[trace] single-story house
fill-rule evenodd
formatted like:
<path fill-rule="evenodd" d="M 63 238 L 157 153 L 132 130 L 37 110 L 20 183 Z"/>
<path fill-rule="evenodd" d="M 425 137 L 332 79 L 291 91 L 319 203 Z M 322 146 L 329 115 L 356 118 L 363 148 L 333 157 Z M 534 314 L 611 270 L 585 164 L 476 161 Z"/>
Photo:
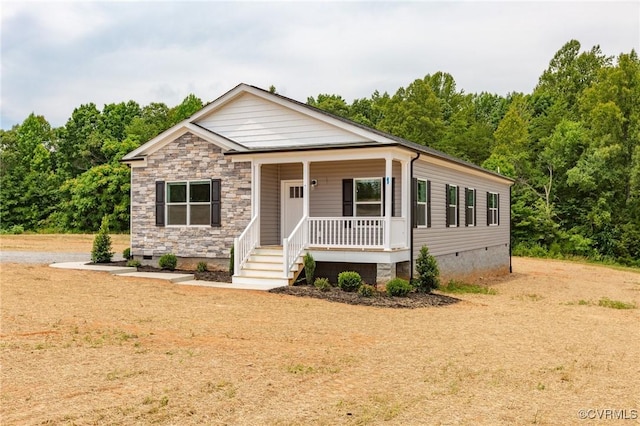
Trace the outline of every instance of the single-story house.
<path fill-rule="evenodd" d="M 131 253 L 137 259 L 155 263 L 162 254 L 173 253 L 183 261 L 203 261 L 228 265 L 233 247 L 234 283 L 263 283 L 267 286 L 291 284 L 301 269 L 301 257 L 309 251 L 317 262 L 316 275 L 335 281 L 339 271 L 358 270 L 367 283 L 382 283 L 396 276 L 411 277 L 420 248 L 426 245 L 438 261 L 442 276 L 450 278 L 510 272 L 510 190 L 513 180 L 422 145 L 352 122 L 283 96 L 241 83 L 199 111 L 123 157 L 123 161 L 131 166 Z"/>

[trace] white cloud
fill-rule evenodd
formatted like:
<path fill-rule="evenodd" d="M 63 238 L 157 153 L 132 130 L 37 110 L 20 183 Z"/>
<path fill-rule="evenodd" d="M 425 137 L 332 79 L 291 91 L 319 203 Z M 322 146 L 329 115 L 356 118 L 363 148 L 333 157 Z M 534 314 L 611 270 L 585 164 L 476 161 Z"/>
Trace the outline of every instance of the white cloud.
<path fill-rule="evenodd" d="M 350 99 L 370 96 L 374 90 L 393 92 L 417 78 L 440 71 L 451 73 L 460 89 L 470 92 L 488 91 L 503 94 L 512 91 L 531 91 L 554 53 L 572 38 L 581 41 L 584 50 L 599 43 L 606 54 L 617 55 L 640 45 L 640 3 L 620 2 L 455 2 L 351 3 L 221 3 L 214 2 L 4 3 L 2 11 L 2 86 L 1 103 L 3 129 L 20 122 L 32 111 L 45 116 L 55 127 L 63 124 L 77 105 L 94 101 L 99 108 L 106 103 L 134 100 L 143 105 L 156 101 L 176 106 L 190 91 L 209 102 L 242 81 L 267 88 L 273 83 L 280 93 L 301 101 L 321 93 L 335 93 Z"/>

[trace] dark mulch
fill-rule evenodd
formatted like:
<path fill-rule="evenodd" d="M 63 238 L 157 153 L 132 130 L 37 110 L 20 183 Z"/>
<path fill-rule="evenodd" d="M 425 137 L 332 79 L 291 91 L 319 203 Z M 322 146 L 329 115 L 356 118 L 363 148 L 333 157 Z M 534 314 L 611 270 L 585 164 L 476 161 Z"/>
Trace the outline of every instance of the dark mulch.
<path fill-rule="evenodd" d="M 311 297 L 330 301 L 355 305 L 360 305 L 393 308 L 417 308 L 448 305 L 459 302 L 461 299 L 439 294 L 411 293 L 406 297 L 392 297 L 388 296 L 384 293 L 380 293 L 372 297 L 366 297 L 360 296 L 356 293 L 342 291 L 338 288 L 334 287 L 325 292 L 319 290 L 312 286 L 305 285 L 282 287 L 270 290 L 271 293 L 292 295 L 302 297 Z"/>
<path fill-rule="evenodd" d="M 195 279 L 198 280 L 229 283 L 231 282 L 231 277 L 227 271 L 220 271 L 216 270 L 212 271 L 201 272 L 190 270 L 174 269 L 176 270 L 165 270 L 152 266 L 146 265 L 142 265 L 136 268 L 138 272 L 159 272 L 166 273 L 189 274 L 194 274 Z M 126 266 L 127 261 L 116 261 L 108 263 L 104 263 L 104 265 L 115 266 Z"/>

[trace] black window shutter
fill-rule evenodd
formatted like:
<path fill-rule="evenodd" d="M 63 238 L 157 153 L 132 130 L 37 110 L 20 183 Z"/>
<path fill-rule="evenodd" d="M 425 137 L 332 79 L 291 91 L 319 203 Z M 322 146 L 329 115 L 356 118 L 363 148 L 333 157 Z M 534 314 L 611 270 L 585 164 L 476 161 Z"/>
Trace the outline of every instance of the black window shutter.
<path fill-rule="evenodd" d="M 486 221 L 488 227 L 490 224 L 490 193 L 488 192 L 486 192 L 486 216 L 487 218 Z"/>
<path fill-rule="evenodd" d="M 161 227 L 165 226 L 165 181 L 156 181 L 155 184 L 156 195 L 155 202 L 155 225 Z"/>
<path fill-rule="evenodd" d="M 445 197 L 446 217 L 446 227 L 449 227 L 451 222 L 450 211 L 449 205 L 451 205 L 449 195 L 450 197 L 450 190 L 449 192 L 450 187 L 448 183 L 445 186 Z"/>
<path fill-rule="evenodd" d="M 499 194 L 500 193 L 496 194 L 497 202 L 497 225 L 500 225 L 500 198 Z"/>
<path fill-rule="evenodd" d="M 211 227 L 221 227 L 221 179 L 211 179 Z"/>
<path fill-rule="evenodd" d="M 342 216 L 354 216 L 353 195 L 353 186 L 354 184 L 353 179 L 343 179 L 342 184 L 342 197 L 343 201 Z"/>
<path fill-rule="evenodd" d="M 431 227 L 431 181 L 427 181 L 427 227 Z"/>
<path fill-rule="evenodd" d="M 456 194 L 457 198 L 456 203 L 456 226 L 459 227 L 460 225 L 460 194 L 459 187 L 456 187 Z"/>
<path fill-rule="evenodd" d="M 418 179 L 416 178 L 412 178 L 411 189 L 411 205 L 412 227 L 417 229 L 418 219 L 417 215 L 418 213 L 417 205 Z"/>
<path fill-rule="evenodd" d="M 394 177 L 392 177 L 391 190 L 391 217 L 395 217 L 396 216 L 395 211 L 395 206 L 396 208 L 395 201 L 395 186 L 396 178 Z"/>
<path fill-rule="evenodd" d="M 470 222 L 469 207 L 467 204 L 468 202 L 468 194 L 470 190 L 467 188 L 465 188 L 465 226 L 468 226 Z"/>

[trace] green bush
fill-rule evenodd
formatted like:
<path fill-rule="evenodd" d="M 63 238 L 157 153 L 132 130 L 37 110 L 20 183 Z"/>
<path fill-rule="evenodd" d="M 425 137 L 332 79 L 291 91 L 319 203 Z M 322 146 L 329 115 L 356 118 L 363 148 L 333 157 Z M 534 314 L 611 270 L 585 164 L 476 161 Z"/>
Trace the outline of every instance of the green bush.
<path fill-rule="evenodd" d="M 413 288 L 408 281 L 400 278 L 396 278 L 389 281 L 386 285 L 386 291 L 389 296 L 400 297 L 405 297 Z"/>
<path fill-rule="evenodd" d="M 162 255 L 159 260 L 159 266 L 163 269 L 171 270 L 175 270 L 177 265 L 177 258 L 174 254 L 170 253 L 169 253 Z"/>
<path fill-rule="evenodd" d="M 232 246 L 230 250 L 229 270 L 229 275 L 232 276 L 234 275 L 234 266 L 235 268 L 234 261 L 234 246 Z"/>
<path fill-rule="evenodd" d="M 127 261 L 126 266 L 129 267 L 137 267 L 141 266 L 141 262 L 137 260 L 133 259 L 131 259 Z"/>
<path fill-rule="evenodd" d="M 93 263 L 107 263 L 111 261 L 114 254 L 112 250 L 112 243 L 109 234 L 109 224 L 107 216 L 103 217 L 101 225 L 97 234 L 94 239 L 91 255 L 91 259 Z"/>
<path fill-rule="evenodd" d="M 198 263 L 196 268 L 197 272 L 204 272 L 208 271 L 208 266 L 206 262 L 202 261 L 198 262 Z"/>
<path fill-rule="evenodd" d="M 305 276 L 306 282 L 310 284 L 310 283 L 314 282 L 314 276 L 316 267 L 316 263 L 313 257 L 310 253 L 306 253 L 303 259 Z"/>
<path fill-rule="evenodd" d="M 128 247 L 123 250 L 122 255 L 125 260 L 131 259 L 132 258 L 131 253 L 131 251 L 129 247 Z"/>
<path fill-rule="evenodd" d="M 14 235 L 22 234 L 25 232 L 24 227 L 21 225 L 14 225 L 10 228 L 9 233 L 12 234 L 16 234 Z"/>
<path fill-rule="evenodd" d="M 417 277 L 413 280 L 413 284 L 417 291 L 421 292 L 428 293 L 437 288 L 439 284 L 439 269 L 435 257 L 429 254 L 428 248 L 426 246 L 422 246 L 417 259 L 416 264 Z"/>
<path fill-rule="evenodd" d="M 364 297 L 372 297 L 376 293 L 376 289 L 373 285 L 363 284 L 359 287 L 358 291 L 358 295 Z"/>
<path fill-rule="evenodd" d="M 354 271 L 343 271 L 338 276 L 338 286 L 344 291 L 350 292 L 354 292 L 358 290 L 362 283 L 361 275 Z"/>
<path fill-rule="evenodd" d="M 328 279 L 326 278 L 317 278 L 314 282 L 314 286 L 318 289 L 322 291 L 329 291 L 331 288 L 331 284 L 330 284 Z"/>

